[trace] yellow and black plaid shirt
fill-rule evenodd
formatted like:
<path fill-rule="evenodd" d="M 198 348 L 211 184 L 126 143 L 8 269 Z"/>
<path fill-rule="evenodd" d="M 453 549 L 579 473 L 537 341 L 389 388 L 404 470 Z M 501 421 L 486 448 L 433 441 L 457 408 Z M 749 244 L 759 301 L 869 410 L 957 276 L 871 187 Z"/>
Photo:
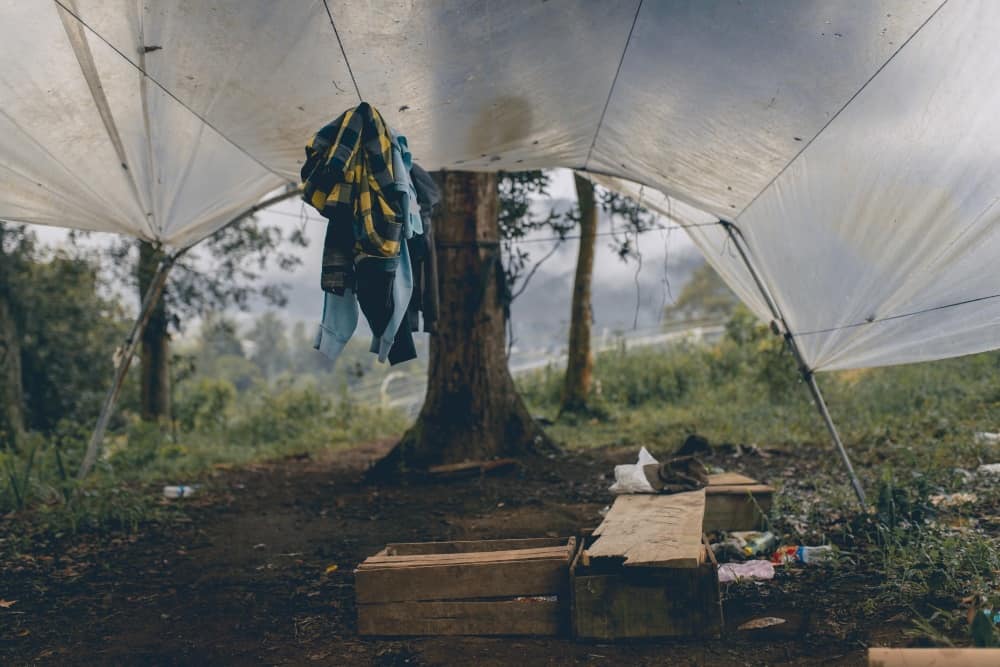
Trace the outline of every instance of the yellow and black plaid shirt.
<path fill-rule="evenodd" d="M 356 255 L 360 257 L 392 258 L 399 255 L 403 227 L 400 197 L 392 172 L 391 140 L 388 128 L 377 110 L 366 102 L 347 111 L 316 134 L 306 147 L 306 161 L 302 168 L 303 198 L 334 224 L 346 224 L 347 219 L 352 221 Z"/>

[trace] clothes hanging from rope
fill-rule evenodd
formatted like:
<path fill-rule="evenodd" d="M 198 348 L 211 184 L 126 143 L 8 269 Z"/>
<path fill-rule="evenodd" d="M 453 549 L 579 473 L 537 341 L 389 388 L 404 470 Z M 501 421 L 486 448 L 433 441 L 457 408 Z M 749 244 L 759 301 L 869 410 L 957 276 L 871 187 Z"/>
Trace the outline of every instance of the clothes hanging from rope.
<path fill-rule="evenodd" d="M 324 246 L 320 284 L 325 293 L 323 315 L 313 346 L 335 362 L 356 329 L 359 307 L 374 334 L 369 348 L 383 362 L 400 363 L 417 357 L 407 313 L 414 285 L 408 242 L 424 230 L 419 197 L 411 178 L 412 158 L 406 137 L 386 126 L 377 110 L 364 102 L 320 130 L 306 148 L 307 161 L 303 167 L 304 198 L 329 220 Z"/>
<path fill-rule="evenodd" d="M 399 188 L 392 167 L 393 142 L 388 128 L 375 107 L 363 102 L 321 129 L 305 146 L 306 160 L 301 169 L 303 184 L 303 199 L 339 229 L 326 235 L 330 245 L 324 244 L 324 263 L 321 274 L 321 287 L 341 292 L 349 286 L 350 280 L 343 262 L 346 234 L 341 228 L 349 219 L 353 229 L 355 262 L 362 257 L 390 258 L 398 256 L 403 229 L 402 193 Z"/>
<path fill-rule="evenodd" d="M 415 189 L 422 219 L 423 233 L 415 235 L 407 241 L 413 270 L 413 290 L 408 309 L 409 324 L 412 331 L 418 331 L 420 327 L 420 316 L 423 315 L 423 331 L 430 333 L 435 333 L 439 309 L 437 258 L 432 225 L 432 213 L 441 201 L 441 193 L 432 177 L 420 165 L 413 163 L 410 173 L 412 182 Z"/>

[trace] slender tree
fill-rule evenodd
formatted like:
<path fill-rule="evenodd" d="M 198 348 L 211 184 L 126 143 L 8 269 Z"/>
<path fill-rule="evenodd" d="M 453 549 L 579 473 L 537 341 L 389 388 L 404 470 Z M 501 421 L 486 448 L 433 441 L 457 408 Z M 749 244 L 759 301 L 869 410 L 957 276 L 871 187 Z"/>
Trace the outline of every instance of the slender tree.
<path fill-rule="evenodd" d="M 141 369 L 142 385 L 141 415 L 148 420 L 168 419 L 170 404 L 170 331 L 182 329 L 186 321 L 195 316 L 232 307 L 245 311 L 255 297 L 279 307 L 285 303 L 284 285 L 261 282 L 261 272 L 271 264 L 287 272 L 302 262 L 300 258 L 288 249 L 288 245 L 302 247 L 308 245 L 305 236 L 297 228 L 288 233 L 280 226 L 261 224 L 255 217 L 248 217 L 214 234 L 173 265 L 164 295 L 152 316 L 142 339 Z M 143 241 L 138 242 L 138 254 L 132 242 L 124 241 L 109 249 L 117 279 L 135 286 L 141 300 L 163 254 L 163 250 Z"/>
<path fill-rule="evenodd" d="M 498 182 L 496 173 L 446 172 L 440 176 L 443 201 L 434 223 L 438 250 L 441 304 L 437 330 L 430 343 L 428 393 L 418 420 L 392 452 L 373 469 L 375 475 L 425 467 L 432 464 L 507 455 L 518 455 L 552 445 L 532 418 L 515 387 L 505 356 L 506 290 L 501 257 L 498 218 Z"/>
<path fill-rule="evenodd" d="M 592 306 L 591 289 L 598 219 L 593 183 L 577 174 L 573 174 L 578 198 L 580 226 L 580 243 L 572 296 L 571 315 L 566 372 L 560 412 L 586 412 L 591 386 L 594 360 L 590 345 L 591 341 Z"/>

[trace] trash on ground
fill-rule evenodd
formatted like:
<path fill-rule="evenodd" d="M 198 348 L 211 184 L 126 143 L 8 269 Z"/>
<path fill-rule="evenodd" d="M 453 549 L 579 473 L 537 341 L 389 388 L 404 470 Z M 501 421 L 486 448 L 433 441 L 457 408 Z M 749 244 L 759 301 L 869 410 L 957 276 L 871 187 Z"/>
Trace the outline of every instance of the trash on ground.
<path fill-rule="evenodd" d="M 184 485 L 176 485 L 172 486 L 163 486 L 163 497 L 170 499 L 176 499 L 188 497 L 194 494 L 197 487 Z"/>
<path fill-rule="evenodd" d="M 744 556 L 749 557 L 770 554 L 777 546 L 777 537 L 769 531 L 765 532 L 753 531 L 740 531 L 730 533 L 730 537 L 739 539 L 745 543 L 742 549 Z"/>
<path fill-rule="evenodd" d="M 995 475 L 1000 475 L 1000 463 L 994 463 L 990 464 L 983 464 L 978 467 L 976 472 L 980 474 Z"/>
<path fill-rule="evenodd" d="M 613 494 L 650 493 L 655 492 L 644 474 L 643 466 L 659 462 L 652 456 L 645 447 L 641 447 L 636 464 L 617 465 L 614 470 L 615 481 L 608 490 Z"/>
<path fill-rule="evenodd" d="M 983 444 L 1000 443 L 1000 432 L 976 432 L 974 435 L 974 441 L 978 444 Z"/>
<path fill-rule="evenodd" d="M 744 580 L 769 580 L 774 578 L 775 572 L 773 565 L 770 561 L 762 560 L 752 560 L 741 563 L 724 563 L 719 566 L 718 574 L 720 583 L 725 583 Z"/>
<path fill-rule="evenodd" d="M 929 497 L 929 501 L 936 507 L 948 508 L 960 506 L 976 502 L 977 498 L 975 493 L 959 492 L 957 493 L 933 495 Z"/>
<path fill-rule="evenodd" d="M 774 553 L 771 560 L 775 564 L 802 563 L 806 564 L 820 562 L 831 559 L 834 553 L 832 546 L 828 545 L 812 546 L 790 545 L 779 547 Z"/>
<path fill-rule="evenodd" d="M 760 617 L 762 618 L 753 619 L 738 626 L 738 630 L 742 631 L 747 630 L 757 630 L 784 624 L 787 620 L 777 617 Z"/>
<path fill-rule="evenodd" d="M 332 574 L 338 570 L 338 565 L 336 564 L 330 564 L 325 568 L 324 573 L 326 575 Z"/>

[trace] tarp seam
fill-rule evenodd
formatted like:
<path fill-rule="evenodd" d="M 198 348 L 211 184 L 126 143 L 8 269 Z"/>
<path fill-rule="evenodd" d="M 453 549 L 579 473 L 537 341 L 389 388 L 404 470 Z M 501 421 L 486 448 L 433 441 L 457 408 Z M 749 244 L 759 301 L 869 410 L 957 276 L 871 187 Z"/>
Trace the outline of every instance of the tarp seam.
<path fill-rule="evenodd" d="M 591 159 L 597 141 L 618 80 L 637 22 L 638 17 L 642 7 L 643 0 L 639 0 L 635 15 L 612 82 L 593 139 L 582 169 L 586 170 Z"/>
<path fill-rule="evenodd" d="M 350 76 L 360 103 L 363 99 L 357 81 L 350 63 L 344 46 L 337 29 L 330 9 L 327 0 L 323 0 L 323 3 L 343 57 L 345 65 Z"/>
<path fill-rule="evenodd" d="M 222 138 L 265 170 L 277 176 L 284 182 L 290 182 L 287 177 L 269 166 L 225 134 L 209 121 L 195 111 L 155 78 L 142 68 L 111 42 L 70 9 L 60 0 L 53 0 L 53 2 L 62 8 L 76 20 L 144 76 L 151 81 L 167 95 Z"/>
<path fill-rule="evenodd" d="M 916 311 L 844 325 L 822 329 L 796 333 L 793 336 L 806 336 L 827 333 L 881 323 L 919 315 L 941 310 L 985 301 L 1000 298 L 1000 293 L 994 294 L 927 308 Z"/>
<path fill-rule="evenodd" d="M 864 83 L 828 120 L 763 188 L 759 191 L 747 205 L 743 207 L 735 217 L 737 219 L 745 213 L 765 192 L 769 190 L 788 169 L 842 113 L 895 58 L 925 26 L 933 20 L 949 0 L 943 0 L 939 6 L 928 16 L 876 70 Z"/>

